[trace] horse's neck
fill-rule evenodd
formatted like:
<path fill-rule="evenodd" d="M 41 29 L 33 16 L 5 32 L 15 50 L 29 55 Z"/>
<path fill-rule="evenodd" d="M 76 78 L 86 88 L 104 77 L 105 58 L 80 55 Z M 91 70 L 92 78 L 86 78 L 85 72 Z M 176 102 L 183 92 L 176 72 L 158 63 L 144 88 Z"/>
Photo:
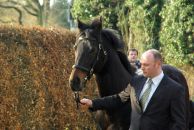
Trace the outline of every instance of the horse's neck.
<path fill-rule="evenodd" d="M 118 93 L 124 89 L 127 85 L 128 84 L 130 79 L 130 75 L 126 69 L 124 67 L 120 61 L 119 57 L 115 54 L 117 53 L 115 51 L 114 56 L 109 56 L 107 62 L 104 67 L 102 72 L 97 74 L 96 75 L 96 80 L 97 82 L 100 95 L 103 96 L 112 95 Z"/>

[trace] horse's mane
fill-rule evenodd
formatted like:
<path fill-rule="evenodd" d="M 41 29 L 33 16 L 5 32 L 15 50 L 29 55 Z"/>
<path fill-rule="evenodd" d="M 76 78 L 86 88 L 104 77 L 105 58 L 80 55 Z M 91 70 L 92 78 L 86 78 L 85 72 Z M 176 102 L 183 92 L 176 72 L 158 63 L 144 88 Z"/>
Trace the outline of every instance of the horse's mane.
<path fill-rule="evenodd" d="M 124 43 L 119 33 L 118 32 L 118 31 L 111 29 L 103 29 L 102 31 L 102 35 L 103 35 L 108 39 L 111 41 L 112 42 L 110 42 L 112 46 L 116 51 L 119 57 L 121 62 L 127 71 L 132 75 L 134 75 L 136 70 L 133 66 L 132 67 L 125 53 L 124 52 Z"/>
<path fill-rule="evenodd" d="M 128 72 L 133 76 L 135 75 L 136 68 L 132 66 L 131 65 L 126 55 L 123 53 L 119 51 L 117 53 L 119 57 L 121 62 Z"/>
<path fill-rule="evenodd" d="M 110 43 L 111 43 L 113 48 L 117 51 L 124 51 L 124 43 L 118 31 L 111 29 L 103 29 L 102 31 L 102 35 L 104 35 L 107 39 L 111 41 Z"/>

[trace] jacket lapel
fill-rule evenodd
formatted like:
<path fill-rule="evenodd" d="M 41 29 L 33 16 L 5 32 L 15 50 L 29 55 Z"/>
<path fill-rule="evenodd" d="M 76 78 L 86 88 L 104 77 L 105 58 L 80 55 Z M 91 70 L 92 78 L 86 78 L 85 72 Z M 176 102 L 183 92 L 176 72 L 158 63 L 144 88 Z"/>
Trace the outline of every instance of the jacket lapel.
<path fill-rule="evenodd" d="M 141 84 L 137 86 L 139 86 L 136 91 L 136 95 L 138 100 L 139 100 L 141 92 L 147 79 L 148 78 L 143 78 L 142 82 L 138 82 Z"/>
<path fill-rule="evenodd" d="M 132 86 L 130 95 L 131 101 L 131 105 L 132 109 L 134 109 L 137 113 L 142 114 L 142 110 L 136 95 L 136 92 L 134 88 Z"/>
<path fill-rule="evenodd" d="M 147 78 L 144 77 L 142 80 L 142 81 L 137 82 L 140 84 L 136 85 L 139 87 L 135 87 L 134 93 L 136 94 L 134 95 L 135 97 L 136 108 L 137 112 L 142 114 L 142 112 L 143 112 L 139 101 L 139 97 L 145 83 L 147 79 Z"/>

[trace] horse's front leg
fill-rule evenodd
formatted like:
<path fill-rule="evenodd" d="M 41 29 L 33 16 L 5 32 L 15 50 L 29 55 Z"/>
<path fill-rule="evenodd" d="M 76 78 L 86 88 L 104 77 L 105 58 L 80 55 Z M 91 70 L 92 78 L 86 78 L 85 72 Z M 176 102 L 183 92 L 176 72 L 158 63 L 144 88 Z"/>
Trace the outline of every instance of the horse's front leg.
<path fill-rule="evenodd" d="M 121 126 L 113 124 L 110 124 L 106 130 L 124 130 Z"/>
<path fill-rule="evenodd" d="M 108 126 L 109 128 L 110 123 L 109 118 L 105 111 L 99 110 L 96 112 L 96 114 L 95 118 L 97 126 L 97 130 L 107 130 Z"/>

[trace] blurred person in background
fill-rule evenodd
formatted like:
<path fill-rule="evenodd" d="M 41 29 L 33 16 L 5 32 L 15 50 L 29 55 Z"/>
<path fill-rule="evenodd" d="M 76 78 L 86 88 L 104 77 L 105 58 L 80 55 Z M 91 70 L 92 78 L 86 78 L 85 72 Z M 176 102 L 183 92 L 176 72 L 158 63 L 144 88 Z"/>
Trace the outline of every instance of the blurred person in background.
<path fill-rule="evenodd" d="M 130 49 L 129 48 L 128 55 L 128 59 L 131 65 L 135 67 L 137 69 L 136 72 L 138 74 L 142 74 L 142 72 L 140 68 L 141 68 L 141 64 L 139 60 L 137 59 L 138 57 L 138 50 L 134 48 Z"/>

